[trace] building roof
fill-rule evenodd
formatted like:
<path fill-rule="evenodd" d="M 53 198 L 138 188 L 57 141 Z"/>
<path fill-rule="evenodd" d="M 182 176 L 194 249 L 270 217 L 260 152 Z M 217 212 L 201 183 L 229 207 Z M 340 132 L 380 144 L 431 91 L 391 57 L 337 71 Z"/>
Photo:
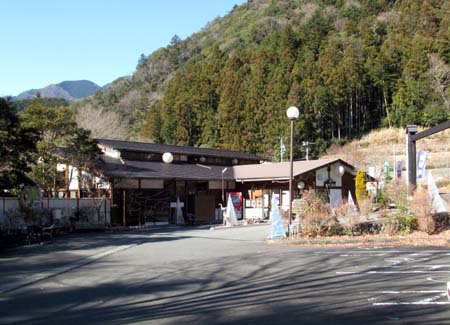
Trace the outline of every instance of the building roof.
<path fill-rule="evenodd" d="M 139 161 L 134 161 L 114 158 L 107 156 L 102 156 L 103 164 L 102 169 L 104 175 L 109 177 L 116 178 L 147 179 L 167 179 L 190 180 L 203 181 L 218 180 L 222 180 L 222 172 L 226 167 L 227 169 L 224 173 L 224 180 L 234 180 L 232 171 L 232 167 L 218 166 L 195 164 L 181 164 L 173 163 L 167 164 L 163 162 Z"/>
<path fill-rule="evenodd" d="M 180 154 L 201 156 L 210 157 L 235 158 L 238 159 L 259 161 L 268 159 L 251 154 L 241 152 L 224 150 L 218 149 L 171 145 L 139 142 L 104 139 L 96 139 L 97 143 L 113 149 L 142 152 L 161 153 L 170 152 L 173 154 Z"/>
<path fill-rule="evenodd" d="M 269 163 L 269 162 L 256 165 L 242 165 L 233 167 L 234 177 L 237 181 L 256 181 L 279 180 L 289 180 L 290 168 L 290 162 Z M 320 160 L 297 161 L 293 161 L 293 176 L 295 177 L 305 173 L 311 172 L 321 168 L 335 163 L 339 163 L 351 170 L 355 169 L 354 167 L 340 159 L 318 159 Z"/>
<path fill-rule="evenodd" d="M 152 179 L 167 179 L 190 180 L 203 181 L 218 180 L 222 180 L 222 171 L 227 168 L 223 175 L 224 180 L 249 181 L 288 180 L 289 178 L 290 166 L 289 162 L 255 164 L 251 165 L 225 166 L 179 163 L 173 163 L 167 164 L 162 162 L 142 161 L 135 161 L 123 159 L 118 159 L 107 156 L 103 156 L 103 174 L 108 177 L 117 178 Z M 332 164 L 337 163 L 347 167 L 347 171 L 353 171 L 354 167 L 340 159 L 319 159 L 321 160 L 295 161 L 293 164 L 293 173 L 294 177 L 313 171 Z"/>

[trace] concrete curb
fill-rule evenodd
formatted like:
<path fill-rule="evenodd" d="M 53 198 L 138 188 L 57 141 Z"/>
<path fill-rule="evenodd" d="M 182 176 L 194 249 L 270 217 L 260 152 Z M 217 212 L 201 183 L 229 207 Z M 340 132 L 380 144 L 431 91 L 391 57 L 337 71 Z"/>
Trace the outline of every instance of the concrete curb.
<path fill-rule="evenodd" d="M 407 242 L 411 240 L 422 241 L 429 241 L 431 245 L 426 246 L 443 246 L 441 245 L 433 245 L 433 242 L 428 238 L 414 238 L 398 237 L 400 238 L 376 239 L 367 239 L 363 240 L 359 239 L 341 239 L 343 240 L 335 239 L 316 239 L 306 240 L 308 239 L 300 240 L 287 240 L 289 239 L 267 240 L 266 242 L 273 245 L 294 246 L 318 246 L 348 244 L 379 244 L 384 244 L 403 242 Z M 450 244 L 450 240 L 447 240 L 447 243 Z"/>

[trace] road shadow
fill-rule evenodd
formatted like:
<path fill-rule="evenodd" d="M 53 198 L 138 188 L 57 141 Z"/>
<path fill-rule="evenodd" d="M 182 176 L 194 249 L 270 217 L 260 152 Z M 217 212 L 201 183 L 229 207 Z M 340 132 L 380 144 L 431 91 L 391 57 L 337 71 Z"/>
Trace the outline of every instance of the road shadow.
<path fill-rule="evenodd" d="M 207 261 L 187 259 L 149 269 L 150 264 L 137 265 L 128 273 L 124 272 L 120 279 L 107 277 L 108 272 L 124 270 L 118 261 L 103 261 L 93 269 L 84 271 L 93 273 L 98 281 L 86 282 L 81 286 L 68 286 L 67 279 L 54 279 L 52 285 L 41 288 L 34 286 L 2 297 L 0 301 L 0 323 L 31 324 L 108 324 L 141 323 L 250 324 L 422 324 L 445 324 L 448 319 L 448 306 L 397 306 L 390 308 L 373 307 L 362 292 L 386 287 L 386 277 L 372 277 L 369 283 L 364 275 L 340 276 L 336 274 L 336 257 L 343 252 L 322 249 L 306 250 L 307 254 L 299 256 L 294 248 L 271 248 L 270 255 L 266 252 L 243 254 L 239 256 L 221 256 Z M 410 275 L 401 273 L 390 276 L 389 283 L 411 283 Z M 354 260 L 349 259 L 340 261 L 339 268 L 344 270 L 355 268 Z M 297 260 L 306 256 L 308 261 Z M 367 260 L 371 257 L 361 257 Z M 103 271 L 106 277 L 101 277 Z"/>

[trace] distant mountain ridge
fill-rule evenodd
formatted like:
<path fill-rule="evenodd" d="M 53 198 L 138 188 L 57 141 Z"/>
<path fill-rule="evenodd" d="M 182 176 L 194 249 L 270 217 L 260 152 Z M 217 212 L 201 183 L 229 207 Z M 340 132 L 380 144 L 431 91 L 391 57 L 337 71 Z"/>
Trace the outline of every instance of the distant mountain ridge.
<path fill-rule="evenodd" d="M 15 100 L 30 99 L 35 97 L 37 93 L 40 93 L 41 97 L 48 98 L 62 98 L 68 100 L 80 99 L 87 97 L 91 95 L 102 88 L 93 82 L 86 80 L 78 80 L 76 81 L 64 81 L 60 83 L 56 84 L 49 85 L 43 88 L 39 89 L 32 89 L 21 93 L 13 99 Z"/>

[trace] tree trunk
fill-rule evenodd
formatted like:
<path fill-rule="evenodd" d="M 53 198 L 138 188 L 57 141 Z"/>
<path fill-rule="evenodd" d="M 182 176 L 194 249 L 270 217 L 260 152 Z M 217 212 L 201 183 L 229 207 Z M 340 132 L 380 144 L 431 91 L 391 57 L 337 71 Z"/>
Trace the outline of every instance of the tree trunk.
<path fill-rule="evenodd" d="M 385 95 L 385 91 L 383 89 L 383 99 L 386 113 L 389 127 L 390 128 L 392 127 L 391 123 L 389 110 L 388 107 L 387 100 Z"/>

